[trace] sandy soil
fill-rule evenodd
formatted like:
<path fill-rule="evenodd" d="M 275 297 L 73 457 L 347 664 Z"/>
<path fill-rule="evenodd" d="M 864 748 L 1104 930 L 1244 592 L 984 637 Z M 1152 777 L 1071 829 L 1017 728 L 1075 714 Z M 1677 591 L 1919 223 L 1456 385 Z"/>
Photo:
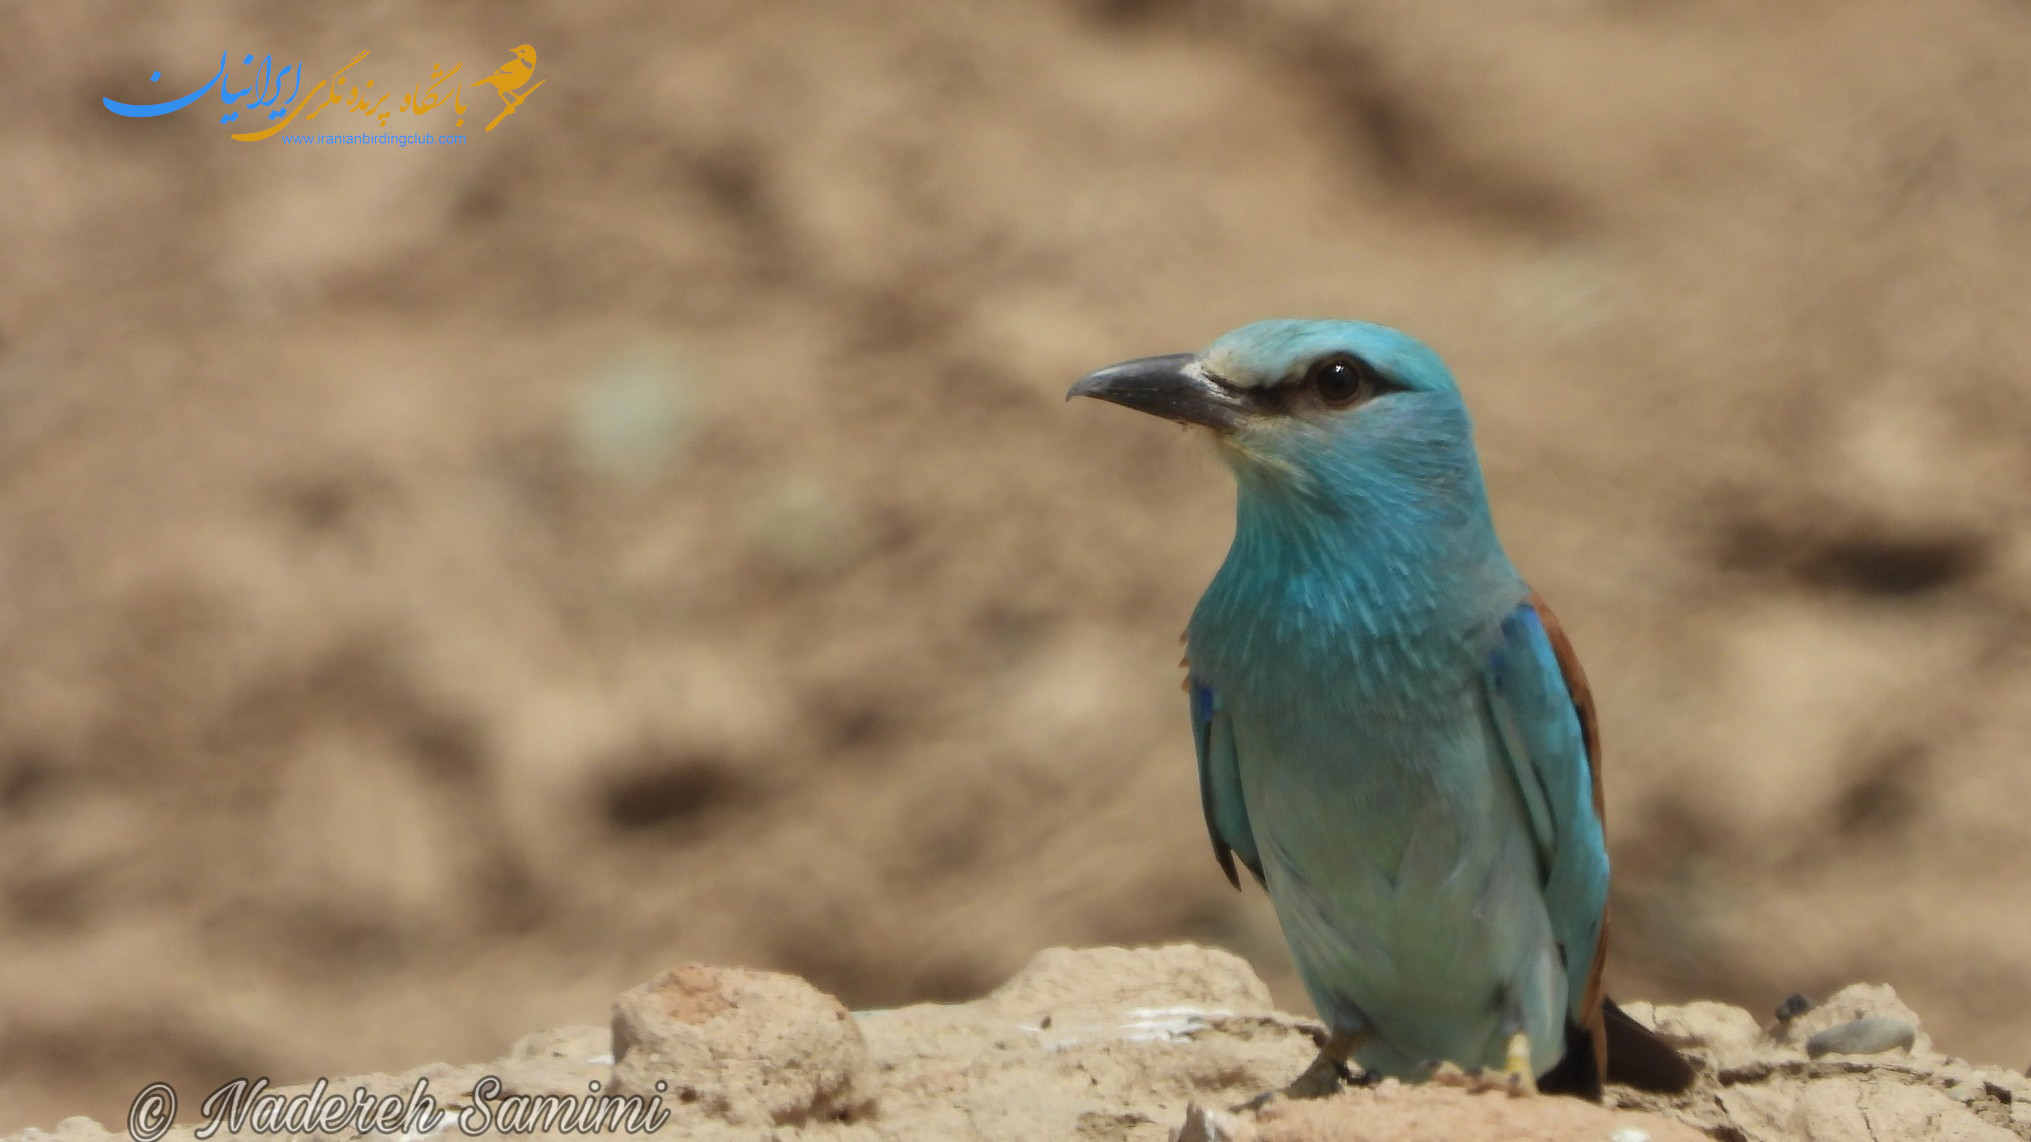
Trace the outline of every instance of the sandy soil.
<path fill-rule="evenodd" d="M 1602 1104 L 1433 1083 L 1406 1086 L 1394 1080 L 1305 1103 L 1277 1100 L 1258 1110 L 1241 1105 L 1296 1076 L 1311 1058 L 1316 1023 L 1273 1009 L 1267 987 L 1238 956 L 1176 944 L 1156 949 L 1049 949 L 984 999 L 856 1013 L 794 976 L 691 964 L 669 970 L 618 997 L 610 1027 L 572 1026 L 527 1036 L 494 1062 L 335 1079 L 324 1087 L 277 1087 L 209 1101 L 189 1096 L 169 1140 L 191 1142 L 201 1125 L 218 1124 L 231 1137 L 264 1137 L 261 1126 L 334 1104 L 340 1116 L 374 1099 L 411 1123 L 404 1137 L 584 1137 L 598 1116 L 668 1138 L 832 1142 L 1073 1139 L 1094 1142 L 1692 1142 L 1711 1137 L 1743 1142 L 2010 1142 L 2031 1137 L 2031 1078 L 2011 1070 L 1975 1067 L 1936 1053 L 1914 1014 L 1887 986 L 1859 984 L 1767 1028 L 1742 1009 L 1712 1002 L 1634 1010 L 1698 1061 L 1701 1079 L 1690 1092 L 1666 1098 L 1611 1086 Z M 30 1130 L 3 1142 L 101 1142 L 112 1137 L 96 1121 L 76 1116 L 48 1132 Z M 1901 1029 L 1897 1046 L 1846 1038 L 1835 1053 L 1821 1047 L 1865 1020 Z M 341 1139 L 390 1136 L 324 1125 L 320 1136 Z"/>
<path fill-rule="evenodd" d="M 2031 7 L 1993 0 L 1782 5 L 1154 0 L 383 5 L 323 13 L 256 2 L 134 7 L 83 0 L 0 13 L 0 712 L 0 1130 L 83 1112 L 111 1122 L 145 1081 L 297 1080 L 492 1056 L 528 1028 L 597 1021 L 619 990 L 683 959 L 792 972 L 857 1009 L 980 995 L 1045 946 L 1198 939 L 1245 955 L 1288 1009 L 1302 1007 L 1261 895 L 1229 891 L 1205 848 L 1174 661 L 1178 629 L 1225 547 L 1231 490 L 1201 442 L 1118 410 L 1059 400 L 1079 372 L 1122 357 L 1190 348 L 1247 319 L 1297 313 L 1369 316 L 1420 332 L 1464 378 L 1507 545 L 1578 641 L 1603 709 L 1616 876 L 1617 994 L 1772 1005 L 1859 978 L 1889 980 L 1954 1055 L 2020 1067 L 2031 1058 L 2031 641 L 2031 324 Z M 450 59 L 486 66 L 532 43 L 550 83 L 493 135 L 434 151 L 234 144 L 203 118 L 118 119 L 97 102 L 243 49 L 331 66 L 365 47 L 392 78 Z"/>

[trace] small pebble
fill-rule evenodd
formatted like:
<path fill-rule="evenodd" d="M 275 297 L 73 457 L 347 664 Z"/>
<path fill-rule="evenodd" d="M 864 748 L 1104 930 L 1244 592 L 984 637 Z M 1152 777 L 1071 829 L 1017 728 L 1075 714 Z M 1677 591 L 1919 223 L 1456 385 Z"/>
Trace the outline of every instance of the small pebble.
<path fill-rule="evenodd" d="M 1915 1042 L 1916 1029 L 1908 1020 L 1891 1016 L 1871 1016 L 1836 1025 L 1811 1036 L 1804 1046 L 1809 1057 L 1816 1058 L 1829 1054 L 1875 1054 L 1899 1048 L 1910 1049 Z"/>
<path fill-rule="evenodd" d="M 1775 1017 L 1780 1022 L 1788 1022 L 1811 1010 L 1816 1004 L 1804 994 L 1794 993 L 1782 1001 L 1775 1010 Z"/>
<path fill-rule="evenodd" d="M 1651 1142 L 1651 1137 L 1646 1131 L 1631 1127 L 1625 1127 L 1614 1130 L 1609 1136 L 1609 1142 Z"/>

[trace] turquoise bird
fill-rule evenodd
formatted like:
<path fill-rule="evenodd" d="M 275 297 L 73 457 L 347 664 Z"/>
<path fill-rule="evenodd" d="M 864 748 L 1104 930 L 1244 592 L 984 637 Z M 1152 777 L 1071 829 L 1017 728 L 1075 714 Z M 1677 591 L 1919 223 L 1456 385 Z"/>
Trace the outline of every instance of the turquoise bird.
<path fill-rule="evenodd" d="M 1204 812 L 1217 858 L 1238 888 L 1237 860 L 1268 890 L 1301 978 L 1329 1033 L 1317 1059 L 1284 1093 L 1304 1097 L 1334 1090 L 1351 1059 L 1369 1075 L 1424 1079 L 1441 1063 L 1501 1078 L 1512 1089 L 1598 1095 L 1607 1080 L 1672 1091 L 1691 1084 L 1690 1065 L 1601 994 L 1609 880 L 1596 730 L 1587 683 L 1557 621 L 1508 560 L 1494 530 L 1466 407 L 1447 366 L 1423 343 L 1385 326 L 1338 320 L 1271 320 L 1238 328 L 1200 352 L 1139 359 L 1088 374 L 1069 391 L 1210 430 L 1239 487 L 1233 544 L 1187 626 L 1187 686 Z"/>

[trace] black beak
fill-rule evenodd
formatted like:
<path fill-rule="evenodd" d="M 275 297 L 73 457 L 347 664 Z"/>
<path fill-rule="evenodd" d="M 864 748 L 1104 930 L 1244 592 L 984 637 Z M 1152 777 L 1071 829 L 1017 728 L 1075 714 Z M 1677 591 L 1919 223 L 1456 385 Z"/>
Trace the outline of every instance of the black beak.
<path fill-rule="evenodd" d="M 1249 409 L 1243 394 L 1209 377 L 1196 354 L 1184 353 L 1131 360 L 1093 372 L 1074 384 L 1066 397 L 1089 396 L 1180 423 L 1201 425 L 1225 433 L 1238 425 Z"/>

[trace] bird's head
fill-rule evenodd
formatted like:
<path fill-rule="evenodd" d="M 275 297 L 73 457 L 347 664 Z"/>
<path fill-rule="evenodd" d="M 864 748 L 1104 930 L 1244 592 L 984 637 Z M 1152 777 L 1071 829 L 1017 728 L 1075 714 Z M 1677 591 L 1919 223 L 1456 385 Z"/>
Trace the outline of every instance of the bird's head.
<path fill-rule="evenodd" d="M 1137 359 L 1096 371 L 1073 385 L 1067 396 L 1090 396 L 1182 423 L 1209 428 L 1243 484 L 1315 492 L 1379 490 L 1380 484 L 1469 476 L 1478 487 L 1469 420 L 1450 372 L 1434 352 L 1416 339 L 1384 326 L 1354 321 L 1285 319 L 1256 322 L 1223 335 L 1202 352 Z"/>

